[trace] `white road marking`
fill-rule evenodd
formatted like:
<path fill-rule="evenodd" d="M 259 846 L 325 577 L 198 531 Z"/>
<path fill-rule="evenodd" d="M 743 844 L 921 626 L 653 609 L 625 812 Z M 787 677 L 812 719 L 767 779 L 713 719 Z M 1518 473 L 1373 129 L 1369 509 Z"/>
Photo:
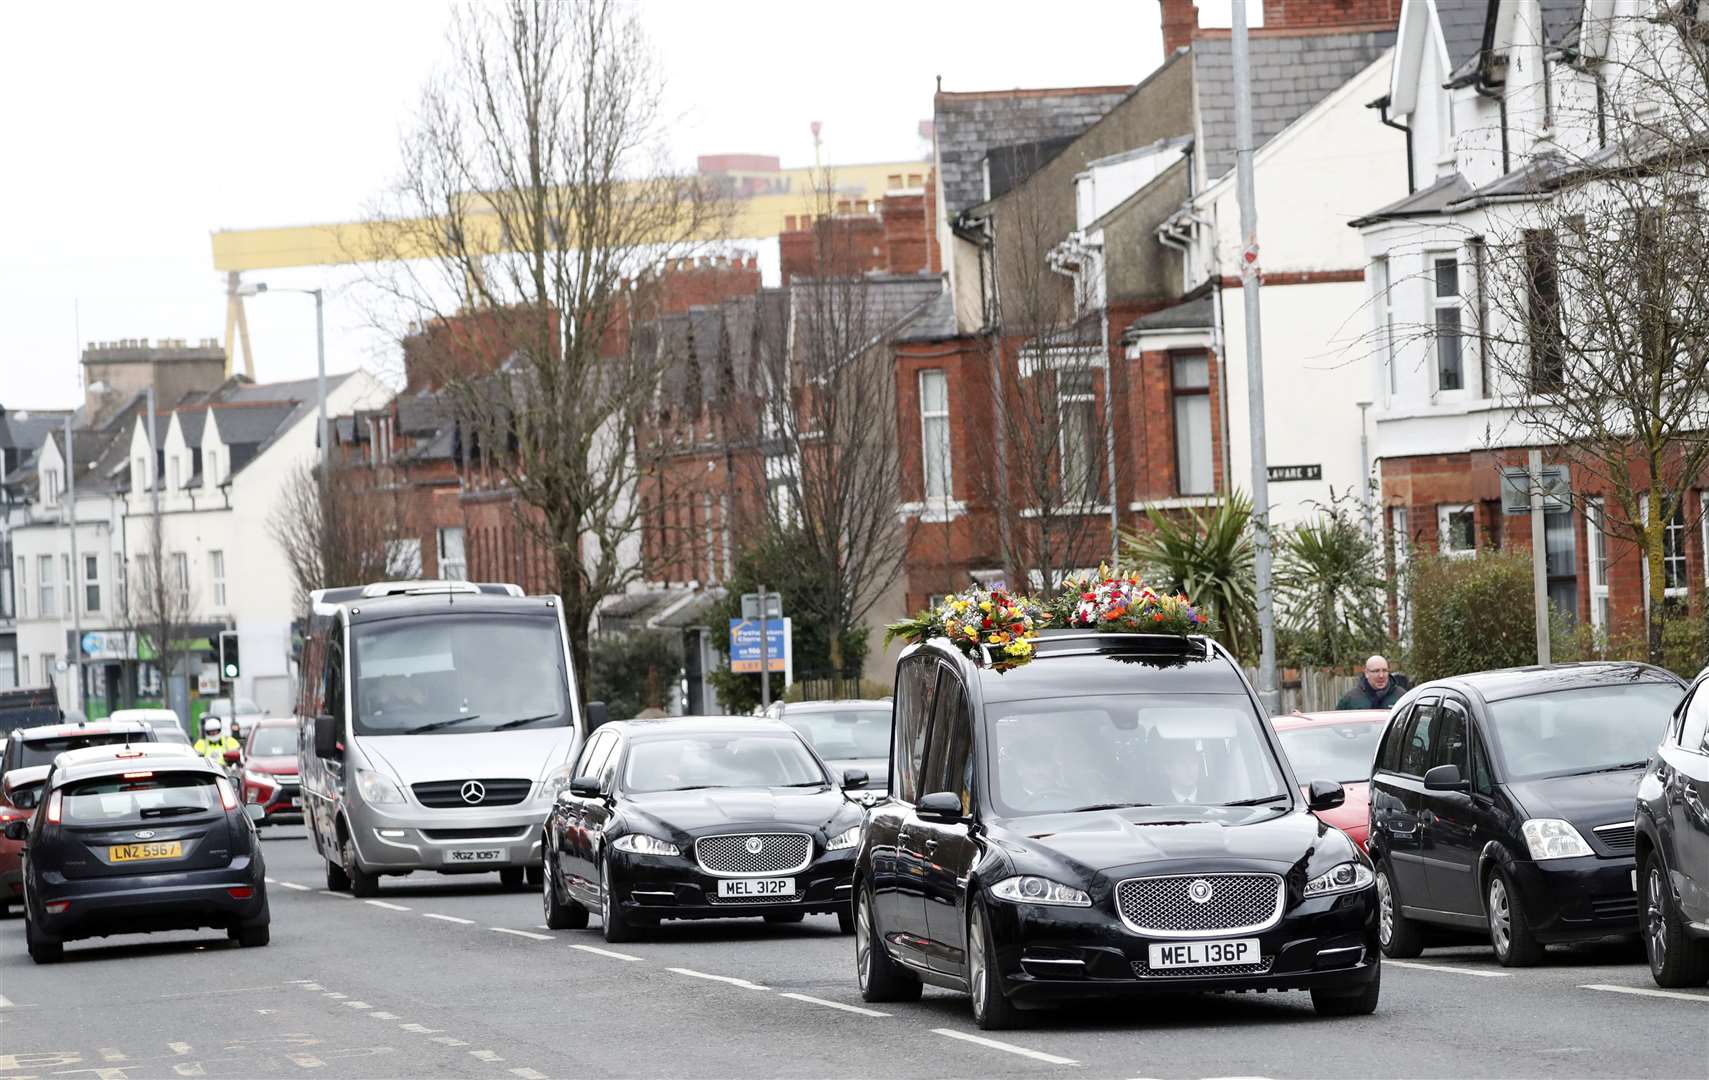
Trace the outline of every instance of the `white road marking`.
<path fill-rule="evenodd" d="M 494 1051 L 483 1049 L 467 1051 L 470 1055 L 480 1060 L 487 1062 L 496 1062 L 504 1060 Z"/>
<path fill-rule="evenodd" d="M 126 1060 L 126 1055 L 119 1049 L 110 1047 L 98 1048 L 98 1052 L 104 1062 L 118 1062 Z"/>
<path fill-rule="evenodd" d="M 322 995 L 334 1000 L 343 1000 L 349 996 L 340 992 L 324 991 Z"/>
<path fill-rule="evenodd" d="M 301 1068 L 308 1069 L 322 1067 L 325 1063 L 319 1058 L 306 1054 L 291 1054 L 286 1056 L 295 1064 Z"/>
<path fill-rule="evenodd" d="M 786 992 L 779 995 L 783 997 L 869 1017 L 887 1017 L 892 1014 L 819 998 L 799 993 Z"/>
<path fill-rule="evenodd" d="M 323 889 L 316 890 L 319 894 L 340 899 L 356 899 L 349 894 Z"/>
<path fill-rule="evenodd" d="M 399 1025 L 400 1029 L 414 1033 L 423 1034 L 433 1034 L 442 1031 L 442 1029 L 432 1029 L 418 1023 L 405 1023 Z"/>
<path fill-rule="evenodd" d="M 422 913 L 425 918 L 448 922 L 463 925 L 473 925 L 473 920 L 442 914 L 428 912 L 430 913 Z"/>
<path fill-rule="evenodd" d="M 203 1065 L 197 1062 L 180 1063 L 173 1066 L 174 1072 L 180 1077 L 201 1077 L 206 1075 Z"/>
<path fill-rule="evenodd" d="M 525 1080 L 547 1080 L 546 1075 L 531 1068 L 523 1067 L 521 1068 L 515 1068 L 508 1070 L 511 1074 Z"/>
<path fill-rule="evenodd" d="M 933 1033 L 1025 1057 L 1050 1064 L 1065 1065 L 1078 1065 L 1076 1060 L 1058 1056 L 947 1028 L 931 1029 Z"/>
<path fill-rule="evenodd" d="M 760 991 L 767 991 L 767 987 L 744 979 L 701 972 L 691 969 L 672 967 L 666 970 L 685 976 L 729 984 L 745 989 Z"/>
<path fill-rule="evenodd" d="M 376 1010 L 366 1014 L 374 1018 L 389 1021 L 399 1020 L 399 1015 L 388 1012 Z"/>
<path fill-rule="evenodd" d="M 322 985 L 314 982 L 304 982 L 299 984 L 301 988 L 311 991 L 319 991 L 324 989 Z"/>
<path fill-rule="evenodd" d="M 592 954 L 624 961 L 637 962 L 643 959 L 638 956 L 581 944 L 572 944 L 572 948 Z"/>
<path fill-rule="evenodd" d="M 454 1038 L 455 1037 L 441 1035 L 433 1037 L 433 1042 L 453 1047 L 460 1047 L 469 1045 L 466 1041 Z"/>
<path fill-rule="evenodd" d="M 372 1009 L 371 1004 L 361 1001 L 347 1000 L 342 1002 L 343 1006 L 363 1010 Z"/>
<path fill-rule="evenodd" d="M 0 1009 L 12 1008 L 15 1007 L 13 1002 L 3 995 L 0 995 Z"/>
<path fill-rule="evenodd" d="M 184 1055 L 189 1053 L 191 1049 L 190 1044 L 179 1042 L 169 1042 L 166 1046 L 176 1055 Z"/>
<path fill-rule="evenodd" d="M 491 927 L 488 929 L 498 932 L 535 940 L 544 941 L 554 940 L 553 935 L 540 934 L 529 931 L 500 927 Z"/>
<path fill-rule="evenodd" d="M 276 883 L 286 888 L 298 891 L 311 891 L 311 887 L 297 883 L 285 881 L 281 881 Z"/>
<path fill-rule="evenodd" d="M 1579 988 L 1600 991 L 1683 1000 L 1709 1005 L 1709 994 L 1697 994 L 1685 992 L 1636 987 L 1631 987 L 1603 984 L 1582 984 Z"/>
<path fill-rule="evenodd" d="M 413 910 L 408 907 L 374 899 L 369 899 L 364 902 L 370 905 L 378 907 L 383 909 L 397 911 L 408 911 Z"/>
<path fill-rule="evenodd" d="M 1509 977 L 1510 972 L 1500 971 L 1495 971 L 1430 963 L 1385 959 L 1383 963 L 1406 968 L 1445 972 L 1483 977 Z"/>
<path fill-rule="evenodd" d="M 264 877 L 264 882 L 268 884 L 279 884 L 276 880 L 270 877 Z"/>

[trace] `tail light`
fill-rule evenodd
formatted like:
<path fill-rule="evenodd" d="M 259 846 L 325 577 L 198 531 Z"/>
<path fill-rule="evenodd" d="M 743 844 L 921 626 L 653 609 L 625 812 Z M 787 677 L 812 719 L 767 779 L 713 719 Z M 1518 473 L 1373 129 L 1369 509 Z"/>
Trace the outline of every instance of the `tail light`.
<path fill-rule="evenodd" d="M 217 777 L 216 782 L 220 795 L 223 808 L 228 811 L 236 810 L 239 806 L 239 802 L 228 780 L 223 777 Z"/>
<path fill-rule="evenodd" d="M 131 772 L 126 772 L 122 774 L 122 779 L 137 779 L 152 778 L 154 774 L 152 771 L 135 771 Z"/>
<path fill-rule="evenodd" d="M 61 823 L 62 809 L 62 791 L 56 789 L 50 796 L 45 812 L 45 817 L 48 824 L 57 825 Z"/>
<path fill-rule="evenodd" d="M 60 914 L 66 911 L 69 907 L 70 901 L 56 901 L 54 902 L 48 902 L 44 905 L 47 912 L 51 914 Z"/>
<path fill-rule="evenodd" d="M 239 900 L 244 900 L 252 898 L 254 894 L 254 887 L 246 886 L 239 886 L 226 889 L 231 898 Z"/>

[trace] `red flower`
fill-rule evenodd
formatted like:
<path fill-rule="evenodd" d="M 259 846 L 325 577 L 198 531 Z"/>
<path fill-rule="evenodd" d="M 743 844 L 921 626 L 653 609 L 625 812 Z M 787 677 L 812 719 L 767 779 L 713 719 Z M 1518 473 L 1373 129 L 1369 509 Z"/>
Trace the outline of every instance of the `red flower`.
<path fill-rule="evenodd" d="M 1153 615 L 1153 622 L 1162 622 L 1166 619 L 1163 613 L 1159 612 Z"/>
<path fill-rule="evenodd" d="M 1025 632 L 1025 627 L 1023 623 L 1018 622 L 1011 624 L 1010 629 L 1014 633 L 1019 634 Z"/>
<path fill-rule="evenodd" d="M 990 629 L 992 625 L 991 619 L 987 617 L 982 619 L 982 628 L 986 629 Z"/>

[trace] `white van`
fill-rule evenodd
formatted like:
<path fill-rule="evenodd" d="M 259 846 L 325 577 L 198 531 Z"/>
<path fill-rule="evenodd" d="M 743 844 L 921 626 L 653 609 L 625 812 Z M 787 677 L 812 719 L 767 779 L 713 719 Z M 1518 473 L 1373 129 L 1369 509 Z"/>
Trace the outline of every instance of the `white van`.
<path fill-rule="evenodd" d="M 327 887 L 366 896 L 377 894 L 379 877 L 421 871 L 445 873 L 497 872 L 507 885 L 540 884 L 542 824 L 560 789 L 568 784 L 576 751 L 588 728 L 581 710 L 560 602 L 553 596 L 525 596 L 516 585 L 412 580 L 316 591 L 312 595 L 298 685 L 299 754 L 305 819 L 317 850 L 325 860 Z"/>

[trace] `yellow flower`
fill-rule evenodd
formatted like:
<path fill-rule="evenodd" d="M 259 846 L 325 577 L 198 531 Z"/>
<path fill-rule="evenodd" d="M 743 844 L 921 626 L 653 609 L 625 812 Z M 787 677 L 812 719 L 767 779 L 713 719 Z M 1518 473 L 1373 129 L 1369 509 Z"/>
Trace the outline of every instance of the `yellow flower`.
<path fill-rule="evenodd" d="M 991 600 L 984 600 L 979 605 L 981 612 L 990 613 L 993 606 Z"/>

